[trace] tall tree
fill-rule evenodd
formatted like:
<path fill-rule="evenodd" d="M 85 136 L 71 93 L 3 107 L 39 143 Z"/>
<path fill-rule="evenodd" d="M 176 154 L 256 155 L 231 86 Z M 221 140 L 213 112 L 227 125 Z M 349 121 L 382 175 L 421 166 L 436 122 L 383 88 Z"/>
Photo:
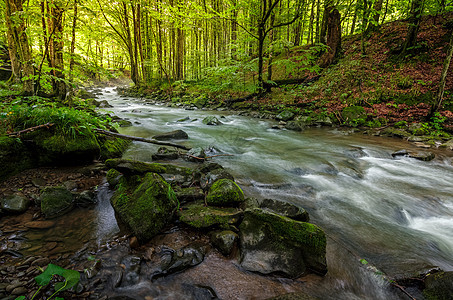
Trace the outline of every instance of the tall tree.
<path fill-rule="evenodd" d="M 402 48 L 401 55 L 403 56 L 407 54 L 408 50 L 416 45 L 416 41 L 418 32 L 419 31 L 420 23 L 424 7 L 425 0 L 412 0 L 409 18 L 408 19 L 409 23 L 408 28 L 408 32 L 404 43 Z"/>
<path fill-rule="evenodd" d="M 428 118 L 430 118 L 434 116 L 435 112 L 436 112 L 441 108 L 444 94 L 445 87 L 447 76 L 448 70 L 450 66 L 451 61 L 453 54 L 453 28 L 449 30 L 449 36 L 450 36 L 447 50 L 447 54 L 444 63 L 443 69 L 440 78 L 439 86 L 437 95 L 429 113 Z M 452 23 L 451 21 L 452 25 L 453 27 L 453 21 Z"/>
<path fill-rule="evenodd" d="M 32 95 L 34 91 L 34 77 L 33 60 L 26 30 L 25 14 L 23 8 L 23 4 L 22 0 L 5 0 L 5 11 L 7 30 L 8 47 L 12 65 L 13 75 L 16 81 L 19 79 L 24 78 L 23 92 L 28 95 Z"/>

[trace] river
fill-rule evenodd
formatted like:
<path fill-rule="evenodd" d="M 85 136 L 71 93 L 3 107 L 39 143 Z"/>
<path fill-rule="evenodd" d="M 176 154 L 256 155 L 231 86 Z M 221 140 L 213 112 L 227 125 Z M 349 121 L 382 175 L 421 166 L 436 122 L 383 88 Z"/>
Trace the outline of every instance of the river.
<path fill-rule="evenodd" d="M 324 229 L 328 237 L 328 261 L 329 273 L 323 280 L 307 287 L 314 294 L 322 298 L 351 299 L 390 299 L 399 297 L 383 278 L 383 273 L 392 278 L 411 275 L 435 265 L 445 270 L 453 270 L 453 179 L 452 153 L 436 151 L 436 160 L 426 162 L 404 157 L 396 159 L 391 156 L 394 151 L 404 149 L 421 151 L 412 145 L 399 139 L 376 137 L 353 133 L 349 129 L 313 128 L 299 132 L 271 129 L 276 121 L 255 119 L 228 112 L 197 110 L 187 110 L 152 104 L 143 99 L 118 96 L 113 88 L 106 88 L 99 100 L 106 100 L 114 107 L 109 110 L 133 123 L 131 127 L 120 128 L 120 133 L 148 138 L 157 134 L 179 129 L 188 133 L 190 139 L 178 142 L 191 147 L 213 148 L 214 153 L 234 155 L 214 158 L 232 174 L 247 196 L 283 200 L 303 207 L 310 213 L 311 221 Z M 149 161 L 158 146 L 144 143 L 134 143 L 123 157 Z M 223 124 L 219 126 L 206 126 L 200 121 L 209 114 L 219 117 Z M 177 121 L 186 117 L 191 119 L 183 122 Z"/>

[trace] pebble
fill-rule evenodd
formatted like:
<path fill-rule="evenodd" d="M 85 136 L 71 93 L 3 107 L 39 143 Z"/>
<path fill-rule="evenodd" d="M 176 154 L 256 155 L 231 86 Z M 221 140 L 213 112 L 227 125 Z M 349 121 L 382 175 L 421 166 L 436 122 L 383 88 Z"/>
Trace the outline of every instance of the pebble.
<path fill-rule="evenodd" d="M 47 258 L 39 258 L 34 261 L 33 260 L 32 266 L 40 266 L 42 267 L 49 264 L 50 262 L 51 261 Z"/>
<path fill-rule="evenodd" d="M 11 285 L 6 286 L 5 290 L 7 291 L 5 292 L 11 292 L 15 289 L 19 287 L 21 287 L 27 283 L 23 282 L 21 282 L 16 280 L 14 281 L 10 284 Z"/>
<path fill-rule="evenodd" d="M 24 223 L 25 227 L 33 229 L 45 229 L 53 227 L 55 224 L 55 222 L 53 221 L 31 221 L 31 222 Z"/>
<path fill-rule="evenodd" d="M 11 293 L 13 295 L 20 295 L 25 294 L 28 290 L 27 288 L 23 287 L 18 287 L 14 289 Z"/>

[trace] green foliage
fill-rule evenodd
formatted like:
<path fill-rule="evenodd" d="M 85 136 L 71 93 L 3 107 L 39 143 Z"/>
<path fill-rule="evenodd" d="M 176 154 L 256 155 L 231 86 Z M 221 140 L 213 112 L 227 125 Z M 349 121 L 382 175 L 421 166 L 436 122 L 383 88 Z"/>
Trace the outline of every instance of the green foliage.
<path fill-rule="evenodd" d="M 55 292 L 46 300 L 50 300 L 60 292 L 67 290 L 77 285 L 80 279 L 80 273 L 77 271 L 63 268 L 53 264 L 49 264 L 43 273 L 35 277 L 35 282 L 40 286 L 37 292 L 33 296 L 30 300 L 33 300 L 38 293 L 41 289 L 49 284 L 52 279 L 57 279 L 61 276 L 65 280 L 57 282 L 54 286 Z M 20 296 L 14 300 L 23 300 L 27 298 L 24 296 Z M 56 300 L 64 298 L 55 297 Z"/>

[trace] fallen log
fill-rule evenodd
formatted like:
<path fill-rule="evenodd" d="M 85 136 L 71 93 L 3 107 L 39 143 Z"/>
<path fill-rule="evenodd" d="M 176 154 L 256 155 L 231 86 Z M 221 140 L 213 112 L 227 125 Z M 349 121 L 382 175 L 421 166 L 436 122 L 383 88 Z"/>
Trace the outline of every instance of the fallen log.
<path fill-rule="evenodd" d="M 152 139 L 147 139 L 145 138 L 126 135 L 121 134 L 101 129 L 95 128 L 96 129 L 92 129 L 97 133 L 106 135 L 123 139 L 142 142 L 149 143 L 166 146 L 170 146 L 186 150 L 190 150 L 192 148 L 181 145 L 173 143 L 160 141 Z"/>
<path fill-rule="evenodd" d="M 22 130 L 16 132 L 8 133 L 7 135 L 10 137 L 19 137 L 19 139 L 21 135 L 27 133 L 32 132 L 38 129 L 44 128 L 48 128 L 55 125 L 53 124 L 55 123 L 47 123 L 45 124 L 44 124 L 32 127 Z"/>

